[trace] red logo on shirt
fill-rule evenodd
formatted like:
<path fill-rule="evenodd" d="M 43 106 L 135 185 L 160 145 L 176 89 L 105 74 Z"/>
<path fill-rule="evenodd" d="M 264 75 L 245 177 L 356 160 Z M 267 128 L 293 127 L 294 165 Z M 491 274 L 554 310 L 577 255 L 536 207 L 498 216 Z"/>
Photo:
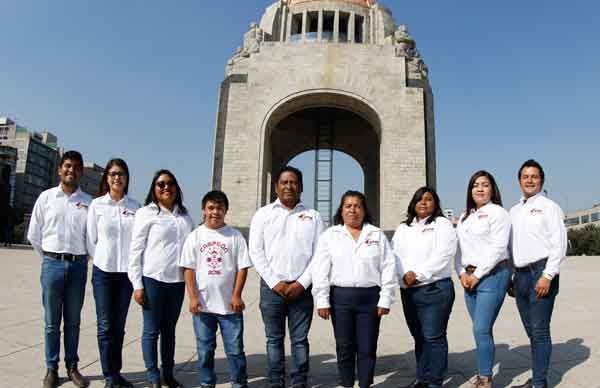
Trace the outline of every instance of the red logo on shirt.
<path fill-rule="evenodd" d="M 488 218 L 488 214 L 483 213 L 478 215 L 478 219 L 481 219 Z"/>
<path fill-rule="evenodd" d="M 434 232 L 435 229 L 432 227 L 426 227 L 428 228 L 424 228 L 422 231 L 422 233 L 429 233 Z"/>
<path fill-rule="evenodd" d="M 222 275 L 223 257 L 229 250 L 226 244 L 222 242 L 216 241 L 211 241 L 204 244 L 200 247 L 200 251 L 202 255 L 203 255 L 208 266 L 208 275 L 217 276 Z"/>
<path fill-rule="evenodd" d="M 300 214 L 299 217 L 299 219 L 304 220 L 311 221 L 314 219 L 311 216 L 303 214 Z"/>
<path fill-rule="evenodd" d="M 367 239 L 366 238 L 365 243 L 368 246 L 375 245 L 379 245 L 379 240 Z"/>
<path fill-rule="evenodd" d="M 75 205 L 77 209 L 88 209 L 88 205 L 84 203 L 80 202 L 77 202 Z"/>
<path fill-rule="evenodd" d="M 538 209 L 534 208 L 530 210 L 530 214 L 532 215 L 543 214 L 543 210 L 542 209 Z"/>
<path fill-rule="evenodd" d="M 135 212 L 127 209 L 124 209 L 122 213 L 122 215 L 127 216 L 135 216 Z"/>

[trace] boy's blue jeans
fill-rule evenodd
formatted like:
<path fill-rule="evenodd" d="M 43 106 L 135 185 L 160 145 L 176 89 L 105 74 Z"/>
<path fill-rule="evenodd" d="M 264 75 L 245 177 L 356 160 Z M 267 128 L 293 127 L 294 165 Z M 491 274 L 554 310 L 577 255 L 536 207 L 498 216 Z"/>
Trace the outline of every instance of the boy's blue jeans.
<path fill-rule="evenodd" d="M 243 314 L 229 314 L 225 315 L 210 313 L 202 313 L 193 316 L 193 324 L 197 342 L 198 364 L 200 379 L 200 384 L 213 385 L 217 383 L 216 375 L 214 369 L 214 357 L 216 345 L 216 335 L 217 327 L 219 327 L 222 335 L 225 353 L 229 362 L 231 383 L 233 388 L 245 388 L 247 385 L 247 367 L 243 341 Z"/>

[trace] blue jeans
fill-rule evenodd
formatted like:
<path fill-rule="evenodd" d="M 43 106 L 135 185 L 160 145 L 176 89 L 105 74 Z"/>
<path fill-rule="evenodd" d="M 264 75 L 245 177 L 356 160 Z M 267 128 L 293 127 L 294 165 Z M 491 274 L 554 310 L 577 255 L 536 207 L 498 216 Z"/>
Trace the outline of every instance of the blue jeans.
<path fill-rule="evenodd" d="M 476 344 L 478 369 L 479 376 L 486 377 L 491 377 L 493 373 L 492 369 L 494 364 L 495 354 L 495 345 L 493 335 L 493 326 L 498 315 L 505 298 L 510 280 L 511 274 L 511 270 L 507 267 L 499 265 L 493 269 L 490 273 L 482 278 L 473 292 L 465 290 L 465 300 L 468 311 L 473 323 L 473 332 Z"/>
<path fill-rule="evenodd" d="M 67 368 L 76 367 L 79 360 L 78 351 L 80 328 L 80 315 L 84 301 L 87 276 L 87 259 L 79 259 L 72 262 L 59 260 L 44 256 L 42 264 L 40 279 L 42 290 L 42 298 L 44 309 L 45 333 L 45 348 L 46 366 L 50 369 L 58 369 L 60 350 L 60 331 L 61 321 L 64 317 L 63 327 L 64 331 L 65 362 Z"/>
<path fill-rule="evenodd" d="M 185 282 L 169 283 L 158 281 L 148 277 L 143 277 L 144 293 L 145 300 L 143 310 L 143 318 L 142 351 L 149 383 L 160 383 L 160 372 L 158 368 L 157 343 L 160 334 L 161 365 L 163 372 L 163 376 L 169 377 L 173 375 L 175 347 L 175 332 L 183 301 L 185 289 Z"/>
<path fill-rule="evenodd" d="M 133 289 L 132 285 L 128 278 L 127 273 L 117 273 L 105 272 L 93 265 L 92 278 L 93 291 L 96 304 L 97 328 L 97 337 L 103 376 L 108 381 L 117 381 L 122 367 L 122 351 L 125 332 L 125 325 Z"/>
<path fill-rule="evenodd" d="M 284 386 L 285 378 L 285 357 L 284 350 L 285 324 L 287 319 L 291 342 L 292 363 L 291 380 L 292 384 L 306 384 L 308 379 L 309 363 L 309 349 L 308 334 L 311 325 L 314 305 L 309 287 L 302 296 L 292 301 L 287 301 L 268 287 L 268 285 L 261 279 L 260 298 L 260 309 L 265 328 L 265 334 L 267 338 L 268 382 L 272 385 L 279 385 Z"/>
<path fill-rule="evenodd" d="M 229 362 L 231 383 L 233 388 L 242 388 L 247 387 L 247 368 L 243 340 L 243 328 L 244 326 L 242 314 L 232 314 L 224 315 L 209 313 L 202 313 L 193 316 L 193 324 L 197 342 L 198 364 L 200 379 L 200 384 L 216 385 L 217 379 L 214 369 L 214 354 L 216 346 L 216 336 L 217 326 L 219 327 L 222 335 L 225 352 Z"/>
<path fill-rule="evenodd" d="M 447 326 L 455 298 L 454 285 L 449 277 L 424 286 L 401 289 L 401 296 L 404 314 L 407 324 L 415 342 L 415 355 L 417 366 L 416 370 L 417 380 L 427 384 L 429 388 L 441 388 L 448 366 L 448 355 Z"/>
<path fill-rule="evenodd" d="M 516 271 L 514 281 L 514 287 L 517 305 L 522 322 L 530 341 L 532 361 L 532 380 L 534 388 L 544 388 L 548 386 L 546 380 L 552 352 L 552 345 L 550 331 L 550 324 L 555 300 L 559 290 L 559 275 L 553 278 L 548 295 L 542 298 L 537 298 L 535 291 L 535 285 L 542 274 L 546 264 L 546 260 L 542 260 Z"/>
<path fill-rule="evenodd" d="M 336 350 L 339 379 L 339 385 L 346 387 L 354 387 L 355 371 L 356 368 L 360 388 L 370 388 L 373 382 L 376 360 L 377 345 L 380 323 L 380 319 L 377 312 L 380 288 L 376 287 L 363 288 L 345 287 L 331 287 L 330 291 L 331 313 L 332 321 L 336 343 Z"/>

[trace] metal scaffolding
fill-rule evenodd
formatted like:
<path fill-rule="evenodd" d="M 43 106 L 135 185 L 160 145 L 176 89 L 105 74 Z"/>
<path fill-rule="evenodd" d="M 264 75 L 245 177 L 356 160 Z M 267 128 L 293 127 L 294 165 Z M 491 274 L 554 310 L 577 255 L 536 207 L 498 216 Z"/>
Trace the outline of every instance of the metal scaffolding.
<path fill-rule="evenodd" d="M 315 208 L 320 214 L 326 226 L 332 225 L 333 193 L 333 158 L 334 136 L 334 130 L 333 119 L 321 117 L 317 125 L 317 131 L 315 153 L 315 174 L 314 197 L 314 204 Z"/>

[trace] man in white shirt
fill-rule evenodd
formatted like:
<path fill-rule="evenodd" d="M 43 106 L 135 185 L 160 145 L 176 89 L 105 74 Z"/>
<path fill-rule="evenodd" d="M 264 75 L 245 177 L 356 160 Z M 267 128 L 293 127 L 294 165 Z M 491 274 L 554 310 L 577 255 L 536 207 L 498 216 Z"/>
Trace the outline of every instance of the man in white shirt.
<path fill-rule="evenodd" d="M 223 340 L 225 352 L 229 362 L 231 383 L 232 388 L 247 388 L 247 365 L 243 342 L 244 330 L 243 311 L 245 307 L 242 297 L 242 291 L 246 281 L 248 269 L 251 265 L 245 239 L 239 231 L 225 224 L 225 217 L 229 204 L 228 197 L 221 191 L 215 190 L 207 193 L 202 200 L 203 216 L 204 222 L 187 237 L 179 263 L 184 269 L 184 275 L 190 303 L 190 311 L 193 315 L 193 326 L 197 341 L 198 365 L 200 381 L 200 388 L 214 388 L 217 382 L 214 366 L 217 327 L 219 327 Z"/>
<path fill-rule="evenodd" d="M 80 323 L 80 314 L 84 301 L 87 270 L 86 231 L 87 210 L 92 200 L 90 196 L 80 190 L 79 183 L 83 170 L 83 159 L 78 151 L 68 151 L 62 156 L 58 170 L 60 185 L 42 192 L 34 205 L 27 237 L 31 244 L 43 259 L 41 274 L 42 297 L 44 309 L 45 331 L 45 352 L 47 372 L 43 382 L 43 388 L 54 388 L 59 386 L 58 367 L 60 351 L 60 326 L 63 319 L 65 358 L 68 378 L 78 387 L 86 387 L 90 384 L 77 370 Z"/>
<path fill-rule="evenodd" d="M 313 301 L 310 290 L 312 280 L 310 264 L 316 248 L 318 237 L 325 227 L 318 212 L 307 208 L 300 200 L 302 189 L 302 172 L 293 167 L 287 165 L 276 175 L 275 188 L 278 200 L 258 210 L 254 216 L 251 224 L 249 248 L 252 262 L 261 279 L 260 306 L 267 339 L 268 383 L 271 388 L 283 388 L 285 380 L 284 342 L 286 318 L 290 329 L 292 364 L 291 377 L 292 387 L 301 388 L 306 387 L 309 367 L 309 353 L 308 334 L 312 320 L 313 310 Z"/>
<path fill-rule="evenodd" d="M 518 178 L 523 195 L 519 203 L 510 210 L 512 225 L 512 255 L 515 268 L 514 289 L 518 310 L 530 341 L 532 360 L 532 378 L 522 387 L 547 388 L 547 375 L 550 362 L 552 347 L 550 332 L 550 324 L 554 303 L 559 287 L 559 267 L 566 257 L 567 240 L 563 212 L 557 204 L 542 194 L 545 176 L 541 165 L 534 160 L 528 160 L 519 168 Z"/>

